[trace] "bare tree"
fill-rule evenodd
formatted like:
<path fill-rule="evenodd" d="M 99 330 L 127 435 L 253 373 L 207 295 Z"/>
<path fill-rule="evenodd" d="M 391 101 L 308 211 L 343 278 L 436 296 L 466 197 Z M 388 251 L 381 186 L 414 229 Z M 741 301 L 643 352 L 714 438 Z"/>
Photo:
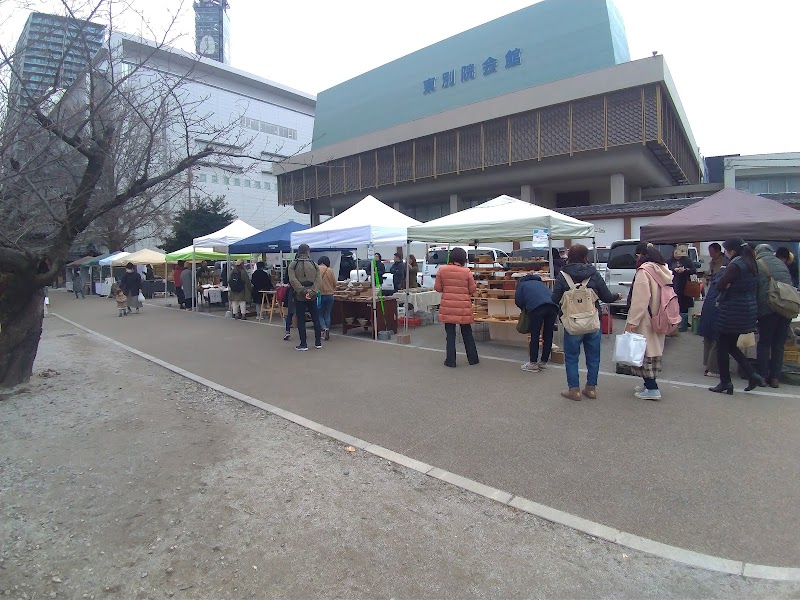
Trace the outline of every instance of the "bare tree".
<path fill-rule="evenodd" d="M 106 231 L 111 246 L 128 242 L 151 219 L 154 226 L 187 181 L 181 174 L 199 162 L 230 147 L 244 148 L 233 128 L 213 126 L 199 99 L 190 97 L 183 89 L 192 72 L 176 74 L 148 68 L 150 60 L 169 43 L 166 35 L 138 47 L 147 49 L 132 57 L 124 51 L 125 37 L 115 33 L 111 0 L 61 0 L 66 17 L 101 20 L 106 27 L 105 43 L 98 54 L 83 48 L 88 70 L 65 91 L 56 78 L 44 93 L 12 93 L 5 76 L 0 84 L 0 101 L 5 117 L 0 142 L 0 331 L 0 387 L 10 387 L 29 380 L 42 330 L 44 290 L 64 268 L 71 247 L 87 230 Z M 0 67 L 5 75 L 19 76 L 13 48 L 0 46 Z M 119 223 L 130 225 L 130 231 L 119 231 Z M 78 35 L 69 43 L 86 44 Z"/>

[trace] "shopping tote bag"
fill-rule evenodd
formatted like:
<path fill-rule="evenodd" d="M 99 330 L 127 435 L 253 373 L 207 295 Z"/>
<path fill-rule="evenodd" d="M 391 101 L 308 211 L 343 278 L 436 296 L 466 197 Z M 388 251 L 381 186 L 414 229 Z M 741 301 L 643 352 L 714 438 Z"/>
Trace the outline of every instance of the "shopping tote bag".
<path fill-rule="evenodd" d="M 647 342 L 645 336 L 635 333 L 626 332 L 615 337 L 614 361 L 618 364 L 637 367 L 641 367 L 643 363 L 645 355 Z"/>

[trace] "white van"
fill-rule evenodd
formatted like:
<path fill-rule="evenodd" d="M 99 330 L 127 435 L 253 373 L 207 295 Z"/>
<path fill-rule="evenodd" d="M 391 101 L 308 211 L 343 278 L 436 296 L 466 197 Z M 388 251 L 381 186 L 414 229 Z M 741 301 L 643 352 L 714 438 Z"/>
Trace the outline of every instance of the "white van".
<path fill-rule="evenodd" d="M 463 248 L 467 253 L 468 262 L 467 266 L 470 268 L 475 268 L 475 256 L 491 256 L 491 262 L 481 263 L 484 266 L 490 265 L 498 269 L 506 268 L 509 257 L 507 253 L 499 249 L 490 247 L 454 246 L 444 246 L 432 246 L 428 248 L 427 257 L 425 264 L 422 270 L 422 283 L 423 287 L 433 287 L 437 271 L 441 265 L 447 264 L 448 260 L 449 250 L 458 247 Z"/>
<path fill-rule="evenodd" d="M 612 294 L 621 294 L 622 299 L 610 306 L 613 311 L 627 307 L 627 298 L 635 273 L 636 262 L 635 249 L 640 240 L 633 240 L 622 240 L 614 242 L 608 252 L 608 257 L 604 277 L 606 283 Z M 664 257 L 665 260 L 669 260 L 676 244 L 654 244 Z M 698 270 L 701 266 L 698 254 L 697 248 L 689 245 L 688 256 Z"/>

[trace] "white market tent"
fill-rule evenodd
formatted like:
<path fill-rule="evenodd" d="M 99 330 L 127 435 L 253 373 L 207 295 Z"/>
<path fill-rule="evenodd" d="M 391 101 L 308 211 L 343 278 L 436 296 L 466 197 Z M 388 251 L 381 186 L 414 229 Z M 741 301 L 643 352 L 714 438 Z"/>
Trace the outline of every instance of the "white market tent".
<path fill-rule="evenodd" d="M 372 196 L 367 196 L 355 205 L 317 226 L 290 234 L 293 249 L 304 243 L 313 248 L 351 248 L 368 245 L 392 244 L 397 245 L 405 244 L 408 238 L 408 228 L 422 223 L 395 210 Z"/>
<path fill-rule="evenodd" d="M 511 242 L 532 239 L 533 229 L 546 230 L 551 239 L 572 239 L 591 238 L 595 235 L 593 224 L 576 219 L 546 208 L 528 203 L 509 196 L 503 195 L 472 208 L 451 214 L 429 222 L 408 228 L 408 237 L 413 240 L 440 243 L 472 243 L 476 241 Z"/>
<path fill-rule="evenodd" d="M 99 266 L 116 266 L 115 260 L 120 260 L 130 255 L 130 252 L 121 251 L 113 254 L 99 261 Z M 127 263 L 127 261 L 120 263 L 123 265 Z"/>
<path fill-rule="evenodd" d="M 196 247 L 210 247 L 219 252 L 225 252 L 227 257 L 227 263 L 230 263 L 229 245 L 259 233 L 261 231 L 239 219 L 238 219 L 225 227 L 213 233 L 193 239 L 192 252 L 192 258 L 194 261 L 195 255 Z M 196 270 L 192 269 L 192 289 L 196 291 Z M 195 303 L 196 298 L 192 300 L 193 310 L 196 310 Z M 230 265 L 228 269 L 230 272 Z"/>
<path fill-rule="evenodd" d="M 290 234 L 293 249 L 304 243 L 313 248 L 352 248 L 367 245 L 371 256 L 374 245 L 383 244 L 403 245 L 407 243 L 409 227 L 420 225 L 420 222 L 397 211 L 370 195 L 338 215 L 317 226 Z M 373 323 L 377 323 L 377 308 L 375 296 L 375 278 L 373 273 L 372 281 L 373 301 Z M 377 327 L 373 327 L 373 335 L 377 339 Z"/>

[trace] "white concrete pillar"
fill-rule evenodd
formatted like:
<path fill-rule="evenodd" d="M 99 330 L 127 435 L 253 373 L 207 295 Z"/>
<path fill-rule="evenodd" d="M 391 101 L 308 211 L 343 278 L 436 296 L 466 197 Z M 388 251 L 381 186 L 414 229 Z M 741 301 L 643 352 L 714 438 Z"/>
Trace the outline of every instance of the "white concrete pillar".
<path fill-rule="evenodd" d="M 521 186 L 520 198 L 522 201 L 534 204 L 535 202 L 535 196 L 534 191 L 532 185 L 526 184 Z"/>
<path fill-rule="evenodd" d="M 726 163 L 727 159 L 723 159 L 724 169 L 723 175 L 725 188 L 736 188 L 736 171 L 735 167 L 730 166 Z"/>
<path fill-rule="evenodd" d="M 624 175 L 619 173 L 610 175 L 610 204 L 618 204 L 625 203 L 625 184 Z"/>
<path fill-rule="evenodd" d="M 458 194 L 450 194 L 450 215 L 460 211 L 462 208 L 462 204 L 461 199 Z"/>

